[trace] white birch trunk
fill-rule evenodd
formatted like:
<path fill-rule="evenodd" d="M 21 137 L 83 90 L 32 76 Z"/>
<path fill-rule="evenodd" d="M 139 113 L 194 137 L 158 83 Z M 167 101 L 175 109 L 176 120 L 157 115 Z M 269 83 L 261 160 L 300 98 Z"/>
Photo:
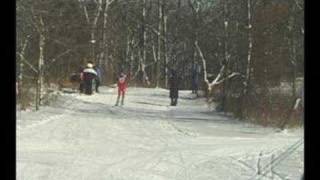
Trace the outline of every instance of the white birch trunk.
<path fill-rule="evenodd" d="M 103 64 L 107 64 L 107 57 L 106 59 L 108 52 L 107 54 L 107 50 L 108 46 L 106 36 L 107 38 L 107 33 L 106 31 L 107 27 L 107 23 L 108 11 L 109 7 L 114 0 L 106 0 L 105 5 L 103 16 L 104 20 L 103 18 L 103 33 L 102 48 L 103 48 L 102 55 L 100 59 L 99 65 Z M 100 61 L 104 60 L 103 61 L 103 62 Z"/>
<path fill-rule="evenodd" d="M 231 78 L 235 76 L 242 76 L 241 74 L 237 72 L 233 72 L 230 74 L 223 77 L 223 73 L 225 70 L 226 66 L 224 64 L 221 68 L 218 74 L 215 79 L 211 82 L 209 82 L 207 72 L 206 61 L 200 48 L 197 41 L 195 43 L 196 50 L 197 50 L 202 61 L 204 77 L 204 82 L 207 84 L 209 93 L 210 93 L 215 86 L 220 84 L 226 80 Z"/>
<path fill-rule="evenodd" d="M 143 18 L 143 57 L 142 61 L 143 59 L 143 64 L 145 64 L 146 60 L 146 44 L 147 36 L 145 27 L 146 21 L 146 0 L 143 0 L 143 8 L 142 12 Z"/>
<path fill-rule="evenodd" d="M 106 32 L 107 26 L 108 10 L 110 5 L 115 1 L 113 0 L 105 0 L 105 6 L 103 14 L 103 34 L 101 46 L 102 49 L 98 63 L 100 68 L 102 68 L 103 67 L 105 71 L 104 72 L 111 70 L 106 68 L 108 68 L 108 51 L 107 34 L 107 30 Z"/>
<path fill-rule="evenodd" d="M 251 0 L 247 0 L 247 4 L 248 22 L 248 45 L 247 62 L 246 76 L 245 87 L 244 92 L 246 93 L 248 92 L 248 88 L 251 78 L 251 65 L 252 47 L 252 26 L 251 9 Z"/>
<path fill-rule="evenodd" d="M 228 15 L 228 1 L 226 0 L 224 0 L 224 34 L 225 34 L 224 41 L 224 57 L 223 66 L 223 70 L 221 73 L 224 79 L 225 78 L 227 77 L 227 73 L 229 61 L 229 55 L 230 57 L 228 50 L 228 41 L 229 37 L 228 32 L 228 26 L 229 22 Z M 226 80 L 224 84 L 223 82 L 222 91 L 222 106 L 223 112 L 225 108 L 226 94 L 226 85 L 227 81 Z"/>
<path fill-rule="evenodd" d="M 143 0 L 143 2 L 142 7 L 143 5 L 142 12 L 142 19 L 143 25 L 142 23 L 143 28 L 142 29 L 143 33 L 142 50 L 142 57 L 138 58 L 140 59 L 140 69 L 142 70 L 143 74 L 143 83 L 146 82 L 149 86 L 149 79 L 147 74 L 145 70 L 146 58 L 146 44 L 147 38 L 146 29 L 146 0 Z"/>
<path fill-rule="evenodd" d="M 126 51 L 125 55 L 126 53 L 125 57 L 125 61 L 126 63 L 129 62 L 129 58 L 130 48 L 130 39 L 128 33 L 126 36 Z"/>
<path fill-rule="evenodd" d="M 295 20 L 294 15 L 296 8 L 296 6 L 293 6 L 290 12 L 289 23 L 288 22 L 289 33 L 291 36 L 292 37 L 288 39 L 288 45 L 290 48 L 290 59 L 292 70 L 292 98 L 295 99 L 296 99 L 296 68 L 297 64 L 296 55 L 296 50 L 294 34 L 294 22 Z"/>
<path fill-rule="evenodd" d="M 131 46 L 130 57 L 130 71 L 129 69 L 130 73 L 130 78 L 133 74 L 133 70 L 134 56 L 134 51 L 133 47 L 134 43 L 134 39 L 132 38 L 130 46 Z"/>
<path fill-rule="evenodd" d="M 45 41 L 44 30 L 44 25 L 42 17 L 40 15 L 40 26 L 39 43 L 39 53 L 38 70 L 37 88 L 36 97 L 36 110 L 38 110 L 40 105 L 41 105 L 44 92 L 43 85 L 44 87 L 44 49 Z"/>
<path fill-rule="evenodd" d="M 159 79 L 160 77 L 160 69 L 161 53 L 161 40 L 160 36 L 161 38 L 162 28 L 162 2 L 163 4 L 162 0 L 158 0 L 158 47 L 157 62 L 156 69 L 157 67 L 156 72 L 157 72 L 156 75 L 156 87 L 159 87 L 160 83 L 159 85 L 160 79 Z"/>
<path fill-rule="evenodd" d="M 22 48 L 20 55 L 19 53 L 20 57 L 19 68 L 20 69 L 18 79 L 18 94 L 21 98 L 22 92 L 23 81 L 24 67 L 24 62 L 23 64 L 25 50 L 27 46 L 28 41 L 30 36 L 27 36 Z"/>
<path fill-rule="evenodd" d="M 99 0 L 97 3 L 97 9 L 96 13 L 94 17 L 94 19 L 91 26 L 91 40 L 90 44 L 91 42 L 92 53 L 91 51 L 92 55 L 92 61 L 96 62 L 95 61 L 95 43 L 96 41 L 95 36 L 95 32 L 97 27 L 97 23 L 101 12 L 102 10 L 102 0 Z"/>

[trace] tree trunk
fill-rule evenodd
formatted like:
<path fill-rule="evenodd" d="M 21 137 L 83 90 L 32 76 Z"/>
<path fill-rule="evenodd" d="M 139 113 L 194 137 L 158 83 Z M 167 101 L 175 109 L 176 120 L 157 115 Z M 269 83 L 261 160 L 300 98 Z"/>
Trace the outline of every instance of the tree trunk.
<path fill-rule="evenodd" d="M 295 110 L 296 103 L 298 99 L 297 100 L 296 89 L 296 63 L 297 65 L 296 56 L 296 51 L 294 35 L 294 20 L 295 4 L 292 8 L 292 11 L 289 18 L 289 25 L 288 23 L 289 32 L 288 45 L 290 49 L 290 59 L 292 70 L 292 79 L 291 77 L 292 92 L 291 101 L 292 103 L 288 110 L 286 115 L 282 122 L 281 126 L 279 127 L 282 129 L 284 129 L 287 123 L 290 121 L 292 114 Z"/>
<path fill-rule="evenodd" d="M 165 86 L 167 89 L 168 85 L 168 60 L 167 45 L 167 16 L 163 14 L 163 27 L 164 25 L 163 32 L 164 39 L 163 46 L 164 52 L 164 56 L 165 72 Z"/>
<path fill-rule="evenodd" d="M 228 1 L 226 0 L 224 2 L 224 12 L 223 10 L 224 18 L 224 35 L 225 33 L 224 42 L 224 55 L 223 66 L 225 67 L 223 73 L 222 78 L 226 78 L 227 76 L 228 64 L 229 60 L 228 43 L 229 36 L 228 33 L 228 26 L 229 22 L 228 17 Z M 222 101 L 221 103 L 222 111 L 226 112 L 225 111 L 226 98 L 227 88 L 227 79 L 222 85 Z"/>
<path fill-rule="evenodd" d="M 142 71 L 143 75 L 142 83 L 144 84 L 146 81 L 147 85 L 149 83 L 148 76 L 145 70 L 146 58 L 146 43 L 147 39 L 146 28 L 146 0 L 142 0 L 142 40 L 141 47 L 139 55 L 139 62 L 140 70 Z"/>
<path fill-rule="evenodd" d="M 146 23 L 146 0 L 143 0 L 143 9 L 142 13 L 143 17 L 143 45 L 142 43 L 143 49 L 143 54 L 142 59 L 144 65 L 146 62 L 146 43 L 147 37 L 145 25 Z"/>
<path fill-rule="evenodd" d="M 296 52 L 295 43 L 294 39 L 291 39 L 291 49 L 292 53 L 291 51 L 292 67 L 292 98 L 295 99 L 296 97 L 296 88 L 297 90 L 296 83 L 296 62 L 297 64 L 296 57 Z"/>
<path fill-rule="evenodd" d="M 252 14 L 251 4 L 251 0 L 247 0 L 247 14 L 248 26 L 247 24 L 248 32 L 248 44 L 247 61 L 246 72 L 244 84 L 244 88 L 242 92 L 242 97 L 241 95 L 239 104 L 240 110 L 239 109 L 240 114 L 240 119 L 244 119 L 243 118 L 248 115 L 245 107 L 248 105 L 246 103 L 249 97 L 248 96 L 251 80 L 251 69 L 252 45 L 252 40 L 253 42 L 252 35 L 252 17 L 251 12 Z"/>
<path fill-rule="evenodd" d="M 45 37 L 43 33 L 44 24 L 43 23 L 42 17 L 40 17 L 40 31 L 41 31 L 39 35 L 39 53 L 38 70 L 37 86 L 36 95 L 36 110 L 39 110 L 39 106 L 41 105 L 43 96 L 44 75 L 44 53 Z"/>
<path fill-rule="evenodd" d="M 133 48 L 134 43 L 134 39 L 132 36 L 131 45 L 130 43 L 131 48 L 129 49 L 131 49 L 130 54 L 130 66 L 129 64 L 130 67 L 129 68 L 130 78 L 134 78 L 132 77 L 133 75 L 133 71 L 134 57 L 134 46 Z"/>
<path fill-rule="evenodd" d="M 27 36 L 22 48 L 20 55 L 19 69 L 18 84 L 18 99 L 20 99 L 21 98 L 23 94 L 22 95 L 23 80 L 24 68 L 24 64 L 23 60 L 24 58 L 25 50 L 27 46 L 28 41 L 30 36 Z"/>
<path fill-rule="evenodd" d="M 100 14 L 102 10 L 102 0 L 98 0 L 97 6 L 97 11 L 95 15 L 94 19 L 91 26 L 91 42 L 90 40 L 91 48 L 91 57 L 93 62 L 96 62 L 95 57 L 95 44 L 96 42 L 95 35 L 97 27 L 97 23 L 100 16 Z"/>
<path fill-rule="evenodd" d="M 156 77 L 155 75 L 156 81 L 156 87 L 159 87 L 160 85 L 160 73 L 161 51 L 161 43 L 162 27 L 162 6 L 163 8 L 162 4 L 163 4 L 162 0 L 158 0 L 158 37 L 157 35 L 158 43 L 157 59 L 156 68 Z"/>
<path fill-rule="evenodd" d="M 101 69 L 103 68 L 105 70 L 102 72 L 106 72 L 110 70 L 108 68 L 107 70 L 108 60 L 108 48 L 107 37 L 107 33 L 106 28 L 107 30 L 107 23 L 108 11 L 110 4 L 114 1 L 112 0 L 105 0 L 105 6 L 103 14 L 103 34 L 101 46 L 102 50 L 100 54 L 100 56 L 98 64 Z M 102 81 L 103 83 L 105 82 L 103 81 Z"/>
<path fill-rule="evenodd" d="M 207 78 L 206 63 L 202 53 L 198 45 L 198 31 L 199 25 L 198 23 L 199 19 L 200 7 L 198 1 L 196 7 L 193 5 L 191 0 L 189 0 L 189 5 L 193 11 L 193 19 L 194 17 L 193 24 L 194 38 L 193 47 L 192 66 L 194 65 L 197 60 L 197 50 L 202 59 L 203 68 L 204 72 L 204 80 L 208 86 L 209 92 L 210 90 L 209 82 Z"/>
<path fill-rule="evenodd" d="M 244 94 L 247 94 L 249 90 L 250 83 L 251 77 L 251 66 L 252 48 L 252 40 L 253 42 L 252 35 L 252 20 L 251 11 L 252 13 L 251 6 L 251 0 L 247 0 L 247 4 L 248 22 L 248 47 L 247 60 L 246 77 L 245 85 Z"/>
<path fill-rule="evenodd" d="M 296 99 L 296 68 L 297 64 L 296 51 L 296 46 L 294 33 L 296 29 L 295 28 L 294 24 L 295 20 L 294 16 L 296 8 L 296 5 L 292 5 L 292 7 L 290 13 L 288 28 L 289 28 L 289 32 L 288 45 L 290 48 L 290 59 L 292 70 L 292 99 Z"/>
<path fill-rule="evenodd" d="M 127 32 L 126 37 L 126 46 L 125 57 L 125 61 L 126 63 L 129 62 L 130 47 L 130 41 L 131 41 L 129 36 Z"/>

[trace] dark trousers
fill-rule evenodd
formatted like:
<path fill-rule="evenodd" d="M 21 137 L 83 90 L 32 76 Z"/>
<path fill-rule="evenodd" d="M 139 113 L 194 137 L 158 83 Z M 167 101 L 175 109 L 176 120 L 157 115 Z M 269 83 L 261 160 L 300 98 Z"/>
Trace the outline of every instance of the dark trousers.
<path fill-rule="evenodd" d="M 122 97 L 121 101 L 121 105 L 124 105 L 125 91 L 123 90 L 118 89 L 118 94 L 116 104 L 117 107 L 119 105 L 120 95 Z"/>
<path fill-rule="evenodd" d="M 176 106 L 177 104 L 177 100 L 179 99 L 174 97 L 172 98 L 171 99 L 171 106 Z"/>
<path fill-rule="evenodd" d="M 82 81 L 81 80 L 79 88 L 79 92 L 82 93 L 84 92 L 84 82 Z"/>
<path fill-rule="evenodd" d="M 198 95 L 198 84 L 194 79 L 192 82 L 192 93 L 194 93 Z"/>
<path fill-rule="evenodd" d="M 84 93 L 88 95 L 91 95 L 92 93 L 92 80 L 87 80 L 84 82 L 84 86 L 85 92 Z"/>
<path fill-rule="evenodd" d="M 95 82 L 95 91 L 98 92 L 100 91 L 98 89 L 100 85 L 100 80 L 98 79 L 96 79 Z"/>
<path fill-rule="evenodd" d="M 171 104 L 172 106 L 176 106 L 177 105 L 178 95 L 179 97 L 178 93 L 179 95 L 178 90 L 178 88 L 172 87 L 174 88 L 170 88 L 170 92 L 169 96 L 171 99 Z"/>

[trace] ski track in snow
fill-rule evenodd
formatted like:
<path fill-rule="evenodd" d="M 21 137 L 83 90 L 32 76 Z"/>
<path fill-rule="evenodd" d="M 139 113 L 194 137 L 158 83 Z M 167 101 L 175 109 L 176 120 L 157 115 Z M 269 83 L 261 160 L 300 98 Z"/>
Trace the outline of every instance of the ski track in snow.
<path fill-rule="evenodd" d="M 116 93 L 114 88 L 101 87 L 101 93 L 90 96 L 75 94 L 64 94 L 55 102 L 49 106 L 41 107 L 40 111 L 34 112 L 17 112 L 17 180 L 26 180 L 128 180 L 140 179 L 151 180 L 207 180 L 222 179 L 226 180 L 267 179 L 299 179 L 303 171 L 303 143 L 293 151 L 288 154 L 286 150 L 297 141 L 303 138 L 303 129 L 301 128 L 280 132 L 275 129 L 262 127 L 241 122 L 218 113 L 209 111 L 204 99 L 194 99 L 190 91 L 181 91 L 177 107 L 169 106 L 168 90 L 161 89 L 129 88 L 123 107 L 115 107 Z M 273 166 L 269 165 L 273 158 L 280 161 L 274 161 Z M 257 176 L 258 168 L 262 172 Z"/>

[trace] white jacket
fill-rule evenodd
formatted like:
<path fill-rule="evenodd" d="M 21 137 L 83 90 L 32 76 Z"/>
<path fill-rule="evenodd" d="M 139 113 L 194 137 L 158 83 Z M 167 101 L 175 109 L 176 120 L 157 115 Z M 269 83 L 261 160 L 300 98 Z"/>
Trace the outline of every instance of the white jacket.
<path fill-rule="evenodd" d="M 97 73 L 94 69 L 90 68 L 86 68 L 86 70 L 85 68 L 83 72 L 88 73 L 89 73 L 93 74 L 97 76 Z"/>

